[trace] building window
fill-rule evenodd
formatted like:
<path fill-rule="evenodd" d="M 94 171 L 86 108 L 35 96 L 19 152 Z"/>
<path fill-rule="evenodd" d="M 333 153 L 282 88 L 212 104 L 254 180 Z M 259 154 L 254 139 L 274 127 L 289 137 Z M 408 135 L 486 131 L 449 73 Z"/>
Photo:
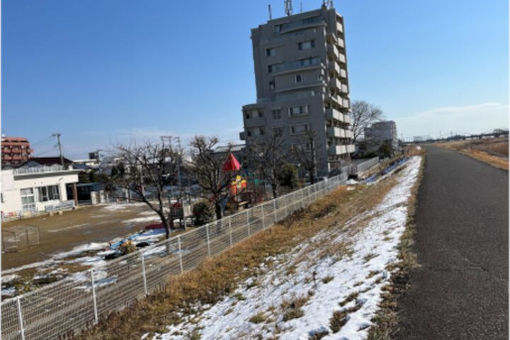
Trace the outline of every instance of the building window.
<path fill-rule="evenodd" d="M 258 112 L 257 110 L 257 114 L 258 118 L 263 118 L 264 116 L 264 112 L 259 110 Z"/>
<path fill-rule="evenodd" d="M 276 64 L 272 64 L 267 66 L 268 68 L 268 73 L 277 72 L 284 69 L 284 63 L 280 63 Z"/>
<path fill-rule="evenodd" d="M 275 88 L 275 80 L 271 80 L 269 83 L 269 86 L 271 90 L 274 90 Z"/>
<path fill-rule="evenodd" d="M 59 189 L 58 185 L 55 185 L 51 186 L 38 187 L 39 198 L 39 202 L 43 202 L 53 200 L 59 200 L 60 198 Z"/>
<path fill-rule="evenodd" d="M 303 79 L 302 75 L 301 74 L 297 74 L 295 77 L 295 82 L 297 83 L 301 83 Z"/>
<path fill-rule="evenodd" d="M 35 209 L 35 203 L 34 192 L 32 188 L 26 188 L 20 190 L 22 206 L 22 210 L 25 211 L 34 211 Z"/>
<path fill-rule="evenodd" d="M 309 57 L 311 58 L 300 59 L 299 61 L 302 67 L 303 66 L 309 66 L 316 65 L 320 64 L 321 60 L 319 57 Z"/>
<path fill-rule="evenodd" d="M 303 50 L 310 49 L 315 47 L 315 40 L 308 40 L 310 41 L 299 42 L 298 44 L 298 48 L 299 50 Z"/>
<path fill-rule="evenodd" d="M 309 130 L 309 125 L 307 124 L 301 124 L 297 125 L 294 125 L 290 126 L 290 130 L 291 134 L 300 134 L 305 132 Z"/>
<path fill-rule="evenodd" d="M 281 110 L 279 109 L 275 109 L 277 110 L 272 110 L 272 113 L 273 119 L 281 119 Z"/>
<path fill-rule="evenodd" d="M 282 25 L 280 24 L 276 25 L 274 25 L 273 28 L 273 32 L 278 33 L 281 31 Z"/>
<path fill-rule="evenodd" d="M 292 116 L 300 116 L 308 114 L 308 107 L 307 105 L 303 105 L 301 106 L 297 106 L 289 107 L 289 115 Z"/>
<path fill-rule="evenodd" d="M 245 117 L 246 119 L 250 119 L 251 117 L 251 116 L 250 112 L 245 112 Z"/>
<path fill-rule="evenodd" d="M 274 48 L 266 48 L 266 56 L 275 56 L 276 54 L 276 49 Z"/>

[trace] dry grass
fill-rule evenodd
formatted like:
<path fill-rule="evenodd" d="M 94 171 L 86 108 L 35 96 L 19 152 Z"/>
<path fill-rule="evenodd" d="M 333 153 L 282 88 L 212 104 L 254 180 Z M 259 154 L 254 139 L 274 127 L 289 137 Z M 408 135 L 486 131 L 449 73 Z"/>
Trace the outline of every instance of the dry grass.
<path fill-rule="evenodd" d="M 409 287 L 409 275 L 410 271 L 418 266 L 416 258 L 416 254 L 413 248 L 414 241 L 415 225 L 414 219 L 416 206 L 416 197 L 423 174 L 424 160 L 423 157 L 418 178 L 412 189 L 411 195 L 408 202 L 408 215 L 406 228 L 401 237 L 400 243 L 398 247 L 399 251 L 399 262 L 386 269 L 390 271 L 396 269 L 398 270 L 392 274 L 389 284 L 383 288 L 382 301 L 379 306 L 380 308 L 376 315 L 372 320 L 375 324 L 369 329 L 368 340 L 389 340 L 393 338 L 398 331 L 398 319 L 397 310 L 398 306 L 397 302 L 399 297 L 404 294 Z"/>
<path fill-rule="evenodd" d="M 102 319 L 97 326 L 81 334 L 78 338 L 85 339 L 135 339 L 146 333 L 156 332 L 168 325 L 181 322 L 183 316 L 199 313 L 202 305 L 216 303 L 225 296 L 233 294 L 240 283 L 249 278 L 261 274 L 260 266 L 268 257 L 286 253 L 306 239 L 310 238 L 320 231 L 337 228 L 353 217 L 370 209 L 381 201 L 385 194 L 390 190 L 394 183 L 390 179 L 371 186 L 358 185 L 356 190 L 347 191 L 345 187 L 341 187 L 313 204 L 305 210 L 301 210 L 267 230 L 260 232 L 229 250 L 202 263 L 196 269 L 171 279 L 165 289 L 152 294 L 147 298 L 132 305 L 122 311 L 111 314 L 107 319 Z M 288 313 L 287 318 L 299 317 L 300 304 L 308 298 L 303 296 L 301 300 L 292 302 L 298 308 L 289 308 L 283 313 Z M 345 245 L 333 247 L 330 251 L 344 249 Z M 240 293 L 237 299 L 245 298 Z M 269 268 L 271 263 L 266 263 Z"/>
<path fill-rule="evenodd" d="M 355 312 L 361 308 L 361 305 L 357 304 L 356 305 L 350 308 L 340 311 L 335 311 L 330 319 L 330 327 L 333 333 L 337 333 L 345 324 L 348 321 L 347 316 L 351 313 Z"/>
<path fill-rule="evenodd" d="M 464 141 L 460 141 L 437 143 L 434 145 L 444 148 L 457 151 L 498 168 L 506 170 L 509 170 L 508 149 L 509 146 L 507 138 L 496 138 L 490 139 Z"/>

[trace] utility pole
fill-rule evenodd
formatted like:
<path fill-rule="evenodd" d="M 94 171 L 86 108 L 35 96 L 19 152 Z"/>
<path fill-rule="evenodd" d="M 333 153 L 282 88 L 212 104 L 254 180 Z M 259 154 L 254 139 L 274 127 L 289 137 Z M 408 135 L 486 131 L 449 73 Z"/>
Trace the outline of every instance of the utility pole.
<path fill-rule="evenodd" d="M 57 138 L 57 143 L 59 151 L 60 159 L 62 167 L 64 167 L 64 159 L 63 155 L 61 142 L 60 140 L 61 134 L 57 132 L 58 133 L 53 133 L 52 136 Z"/>

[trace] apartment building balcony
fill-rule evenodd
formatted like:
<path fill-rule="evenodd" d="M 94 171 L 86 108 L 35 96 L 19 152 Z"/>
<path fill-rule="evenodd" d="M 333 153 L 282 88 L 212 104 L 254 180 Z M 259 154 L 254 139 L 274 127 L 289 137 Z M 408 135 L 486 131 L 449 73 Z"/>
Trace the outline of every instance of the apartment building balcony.
<path fill-rule="evenodd" d="M 341 102 L 342 100 L 341 105 L 345 108 L 349 108 L 349 99 L 345 98 L 341 98 Z"/>
<path fill-rule="evenodd" d="M 341 155 L 347 153 L 347 149 L 345 145 L 334 145 L 329 147 L 328 151 L 330 155 Z"/>
<path fill-rule="evenodd" d="M 319 68 L 325 68 L 325 66 L 320 59 L 305 60 L 307 61 L 298 60 L 293 62 L 289 62 L 279 67 L 278 71 L 271 73 L 275 76 L 291 73 L 298 71 L 302 71 L 314 69 Z"/>
<path fill-rule="evenodd" d="M 351 153 L 355 152 L 355 146 L 351 144 L 352 145 L 346 145 L 345 148 L 346 146 L 346 151 L 347 153 Z"/>
<path fill-rule="evenodd" d="M 337 110 L 332 108 L 328 109 L 326 109 L 326 118 L 332 120 L 336 120 L 341 122 L 345 122 L 344 119 L 344 114 L 343 114 Z"/>
<path fill-rule="evenodd" d="M 289 23 L 282 24 L 280 33 L 283 34 L 296 31 L 315 27 L 322 26 L 326 26 L 326 24 L 324 20 L 325 19 L 320 16 L 316 16 L 316 17 L 307 18 L 297 21 Z"/>
<path fill-rule="evenodd" d="M 345 84 L 341 84 L 341 89 L 340 87 L 341 93 L 348 94 L 348 86 Z"/>
<path fill-rule="evenodd" d="M 335 60 L 338 58 L 339 53 L 338 49 L 335 45 L 331 44 L 328 44 L 327 47 L 327 52 L 330 57 Z"/>
<path fill-rule="evenodd" d="M 340 67 L 340 71 L 339 74 L 341 78 L 346 79 L 347 77 L 347 71 L 345 69 L 341 68 Z"/>
<path fill-rule="evenodd" d="M 346 62 L 346 58 L 344 54 L 340 53 L 339 55 L 338 53 L 338 59 L 340 63 L 345 64 Z"/>
<path fill-rule="evenodd" d="M 341 138 L 346 138 L 345 134 L 346 130 L 336 127 L 328 127 L 327 130 L 327 135 L 328 137 Z"/>
<path fill-rule="evenodd" d="M 350 124 L 352 124 L 352 120 L 349 114 L 343 114 L 343 122 Z"/>
<path fill-rule="evenodd" d="M 344 29 L 343 31 L 343 25 L 341 23 L 337 22 L 336 25 L 337 31 L 343 33 Z"/>
<path fill-rule="evenodd" d="M 339 38 L 337 41 L 338 46 L 343 49 L 344 47 L 345 49 L 345 44 L 343 39 Z"/>
<path fill-rule="evenodd" d="M 321 95 L 321 91 L 311 90 L 306 90 L 304 91 L 297 91 L 293 93 L 286 93 L 276 94 L 275 96 L 269 97 L 262 97 L 257 99 L 257 104 L 278 101 L 283 101 L 299 99 L 303 98 L 314 97 L 320 95 Z"/>
<path fill-rule="evenodd" d="M 341 90 L 342 88 L 342 84 L 339 79 L 334 78 L 330 80 L 329 83 L 330 88 Z"/>
<path fill-rule="evenodd" d="M 326 85 L 324 81 L 312 81 L 310 82 L 303 82 L 294 84 L 291 86 L 286 88 L 275 90 L 274 93 L 280 93 L 298 90 L 309 88 L 317 87 Z"/>
<path fill-rule="evenodd" d="M 349 138 L 352 139 L 353 137 L 353 132 L 350 130 L 344 130 L 344 132 L 345 138 Z"/>
<path fill-rule="evenodd" d="M 338 75 L 341 73 L 341 69 L 339 65 L 335 62 L 330 62 L 328 65 L 328 67 L 329 71 L 333 74 Z"/>

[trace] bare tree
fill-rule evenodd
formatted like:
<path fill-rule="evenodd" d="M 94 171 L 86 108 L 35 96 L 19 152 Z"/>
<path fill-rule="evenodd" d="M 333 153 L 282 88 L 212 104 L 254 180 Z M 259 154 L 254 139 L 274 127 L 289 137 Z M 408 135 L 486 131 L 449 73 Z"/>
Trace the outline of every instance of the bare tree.
<path fill-rule="evenodd" d="M 158 214 L 165 228 L 167 239 L 170 234 L 170 230 L 173 226 L 171 219 L 167 214 L 167 210 L 165 206 L 164 186 L 173 178 L 175 178 L 179 164 L 182 158 L 182 150 L 170 140 L 170 143 L 163 144 L 151 143 L 149 142 L 142 145 L 136 145 L 130 146 L 120 145 L 116 147 L 115 156 L 119 164 L 122 164 L 123 171 L 119 171 L 112 173 L 111 180 L 115 187 L 129 190 L 136 194 L 132 199 L 143 202 L 151 209 Z"/>
<path fill-rule="evenodd" d="M 311 184 L 315 183 L 317 168 L 318 160 L 316 146 L 317 135 L 316 132 L 310 129 L 304 131 L 301 137 L 297 139 L 297 144 L 292 145 L 292 153 L 294 157 L 300 165 L 307 172 Z"/>
<path fill-rule="evenodd" d="M 268 137 L 255 143 L 251 144 L 248 151 L 250 163 L 265 181 L 271 185 L 273 197 L 277 199 L 278 195 L 279 179 L 285 163 L 286 155 L 283 145 L 283 140 L 280 133 L 273 133 Z"/>
<path fill-rule="evenodd" d="M 190 144 L 192 150 L 190 168 L 200 186 L 208 194 L 210 199 L 214 205 L 215 209 L 216 218 L 221 219 L 223 215 L 223 211 L 221 205 L 221 201 L 227 197 L 226 189 L 234 175 L 223 170 L 224 158 L 214 154 L 213 150 L 219 142 L 217 137 L 194 136 Z M 227 154 L 231 151 L 229 147 Z"/>
<path fill-rule="evenodd" d="M 363 100 L 353 101 L 351 109 L 352 113 L 352 121 L 353 141 L 354 144 L 358 139 L 364 132 L 365 128 L 370 126 L 373 122 L 379 121 L 383 119 L 383 114 L 382 110 L 375 106 Z"/>

